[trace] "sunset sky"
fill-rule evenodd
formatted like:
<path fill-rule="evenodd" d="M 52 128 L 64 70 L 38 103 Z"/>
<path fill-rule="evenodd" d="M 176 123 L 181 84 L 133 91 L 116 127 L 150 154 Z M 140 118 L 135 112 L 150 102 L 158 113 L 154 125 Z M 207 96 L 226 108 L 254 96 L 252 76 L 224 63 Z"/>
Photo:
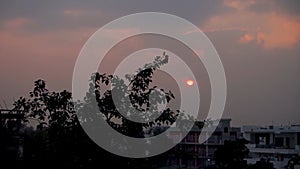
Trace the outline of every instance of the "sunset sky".
<path fill-rule="evenodd" d="M 161 12 L 176 15 L 190 21 L 201 29 L 213 43 L 223 63 L 227 79 L 228 93 L 224 117 L 233 118 L 233 125 L 252 124 L 266 125 L 271 124 L 300 124 L 300 0 L 275 1 L 253 0 L 245 1 L 241 0 L 199 1 L 157 1 L 123 0 L 119 1 L 107 0 L 101 0 L 85 1 L 81 0 L 51 1 L 30 0 L 26 1 L 20 0 L 2 0 L 0 4 L 0 77 L 1 81 L 0 96 L 0 105 L 5 108 L 4 101 L 10 108 L 13 100 L 21 96 L 26 96 L 32 88 L 34 81 L 41 78 L 46 80 L 49 88 L 56 91 L 64 89 L 71 90 L 73 68 L 77 57 L 86 40 L 98 29 L 109 22 L 126 15 L 139 12 Z M 108 34 L 123 33 L 130 30 L 124 30 L 120 32 L 108 32 Z"/>

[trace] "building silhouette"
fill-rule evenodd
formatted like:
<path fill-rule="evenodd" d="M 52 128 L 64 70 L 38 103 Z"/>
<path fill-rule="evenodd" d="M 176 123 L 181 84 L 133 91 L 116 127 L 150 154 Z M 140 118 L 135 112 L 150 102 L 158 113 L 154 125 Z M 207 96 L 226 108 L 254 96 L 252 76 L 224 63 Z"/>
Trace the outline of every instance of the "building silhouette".
<path fill-rule="evenodd" d="M 255 126 L 242 126 L 241 130 L 244 138 L 251 142 L 247 146 L 250 152 L 249 154 L 249 158 L 247 159 L 248 163 L 254 163 L 262 158 L 269 159 L 273 163 L 276 168 L 283 168 L 287 164 L 288 160 L 294 156 L 300 155 L 300 125 L 274 126 L 272 125 L 267 127 Z"/>
<path fill-rule="evenodd" d="M 192 169 L 205 168 L 211 165 L 214 165 L 214 153 L 218 147 L 223 145 L 225 140 L 236 140 L 241 137 L 240 128 L 234 127 L 231 126 L 231 119 L 220 119 L 219 123 L 213 122 L 212 125 L 216 125 L 216 130 L 211 133 L 207 133 L 211 131 L 207 131 L 198 126 L 194 125 L 191 130 L 187 135 L 173 150 L 173 152 L 169 159 L 167 166 L 176 166 L 180 168 L 190 168 Z M 203 143 L 199 143 L 199 138 L 201 131 L 205 134 L 212 135 Z M 180 133 L 174 126 L 169 134 L 173 137 L 180 137 Z"/>
<path fill-rule="evenodd" d="M 22 135 L 20 134 L 20 130 L 22 126 L 22 119 L 24 118 L 24 114 L 21 110 L 0 109 L 0 158 L 2 162 L 2 165 L 7 166 L 9 165 L 12 168 L 17 168 L 17 166 L 22 159 L 23 157 L 23 145 L 24 139 Z"/>

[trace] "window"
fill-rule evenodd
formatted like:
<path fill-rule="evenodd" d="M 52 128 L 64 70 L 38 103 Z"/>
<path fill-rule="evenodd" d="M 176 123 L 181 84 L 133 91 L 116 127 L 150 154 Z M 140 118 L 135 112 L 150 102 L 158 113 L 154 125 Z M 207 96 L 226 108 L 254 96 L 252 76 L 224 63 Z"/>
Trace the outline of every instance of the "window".
<path fill-rule="evenodd" d="M 288 137 L 286 137 L 286 147 L 288 147 L 289 149 L 290 145 L 290 138 Z"/>
<path fill-rule="evenodd" d="M 224 129 L 224 133 L 228 133 L 228 127 L 225 127 Z"/>
<path fill-rule="evenodd" d="M 266 137 L 259 137 L 259 145 L 266 145 Z"/>
<path fill-rule="evenodd" d="M 282 137 L 279 137 L 275 138 L 275 146 L 278 147 L 282 147 L 284 142 L 284 139 Z"/>

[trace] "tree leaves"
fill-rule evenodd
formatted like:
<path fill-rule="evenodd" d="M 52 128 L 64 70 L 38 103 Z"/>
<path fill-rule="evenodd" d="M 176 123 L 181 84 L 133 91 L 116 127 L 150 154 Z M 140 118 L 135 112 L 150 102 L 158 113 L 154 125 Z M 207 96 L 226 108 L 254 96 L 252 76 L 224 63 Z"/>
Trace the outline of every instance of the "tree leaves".
<path fill-rule="evenodd" d="M 244 145 L 248 143 L 245 139 L 238 139 L 240 140 L 233 141 L 229 141 L 225 140 L 224 145 L 218 148 L 215 152 L 215 158 L 216 164 L 218 168 L 227 169 L 245 169 L 247 166 L 247 162 L 243 159 L 246 158 L 249 152 L 249 149 Z"/>
<path fill-rule="evenodd" d="M 165 130 L 167 126 L 172 125 L 180 113 L 180 110 L 173 111 L 169 108 L 162 110 L 158 110 L 158 104 L 167 103 L 175 98 L 171 91 L 160 89 L 156 86 L 151 87 L 152 78 L 155 71 L 168 62 L 168 56 L 164 52 L 162 56 L 157 56 L 153 62 L 145 64 L 144 67 L 137 70 L 136 74 L 132 74 L 126 75 L 124 80 L 114 75 L 95 73 L 91 75 L 89 88 L 83 101 L 78 101 L 73 103 L 70 92 L 64 90 L 59 92 L 49 91 L 44 80 L 38 80 L 34 82 L 34 88 L 29 94 L 29 98 L 20 97 L 14 104 L 15 109 L 25 111 L 26 115 L 22 122 L 27 123 L 29 119 L 34 119 L 38 121 L 37 130 L 35 134 L 35 138 L 38 144 L 34 152 L 29 158 L 35 158 L 46 161 L 62 163 L 69 168 L 69 166 L 87 166 L 89 160 L 96 164 L 98 160 L 110 154 L 101 150 L 96 150 L 95 144 L 91 141 L 82 129 L 79 123 L 93 122 L 97 118 L 102 118 L 111 126 L 119 132 L 132 137 L 145 137 L 145 133 L 147 129 L 153 129 L 158 126 L 164 126 L 155 134 L 159 134 Z M 142 114 L 144 118 L 157 117 L 154 115 L 161 114 L 155 120 L 144 123 L 139 123 L 129 120 L 125 116 L 120 113 L 115 104 L 114 98 L 120 103 L 119 109 L 134 116 L 134 110 Z M 127 164 L 130 168 L 137 167 L 136 163 L 131 161 L 129 166 L 128 159 L 123 160 L 123 164 Z M 46 167 L 52 168 L 56 168 L 53 162 Z M 113 160 L 122 158 L 114 156 Z M 124 83 L 128 80 L 129 86 Z M 156 97 L 149 97 L 154 94 Z M 143 162 L 141 166 L 146 166 Z M 114 162 L 108 162 L 110 165 Z"/>
<path fill-rule="evenodd" d="M 162 56 L 157 56 L 153 62 L 145 64 L 143 67 L 138 69 L 135 74 L 129 74 L 125 75 L 125 79 L 121 79 L 117 76 L 109 75 L 105 73 L 101 74 L 97 72 L 92 75 L 91 80 L 90 88 L 86 95 L 85 103 L 91 103 L 92 97 L 96 97 L 100 111 L 104 116 L 106 121 L 118 131 L 129 136 L 138 137 L 144 137 L 143 129 L 151 127 L 155 125 L 171 125 L 176 119 L 179 112 L 174 112 L 169 109 L 163 110 L 158 110 L 158 104 L 168 103 L 175 98 L 174 94 L 170 91 L 166 91 L 163 89 L 157 89 L 157 86 L 150 87 L 153 75 L 155 71 L 168 62 L 168 56 L 164 52 Z M 155 121 L 151 121 L 147 123 L 139 123 L 129 120 L 118 111 L 120 111 L 127 112 L 132 116 L 136 116 L 138 111 L 140 116 L 146 119 L 150 118 L 156 114 L 162 114 Z M 116 124 L 112 119 L 120 119 L 122 124 Z M 111 85 L 111 89 L 103 91 L 104 85 L 106 86 Z M 118 101 L 118 110 L 114 102 Z M 129 85 L 127 86 L 124 80 L 128 81 Z M 149 97 L 154 96 L 156 97 Z"/>
<path fill-rule="evenodd" d="M 34 90 L 29 93 L 30 98 L 26 99 L 24 97 L 20 97 L 14 104 L 15 109 L 22 110 L 26 113 L 26 118 L 31 118 L 38 119 L 39 123 L 44 124 L 41 126 L 46 126 L 50 128 L 53 126 L 57 126 L 62 129 L 61 131 L 63 132 L 65 128 L 71 127 L 78 124 L 76 118 L 72 100 L 71 93 L 65 90 L 61 92 L 50 92 L 46 87 L 46 82 L 40 79 L 34 82 Z"/>

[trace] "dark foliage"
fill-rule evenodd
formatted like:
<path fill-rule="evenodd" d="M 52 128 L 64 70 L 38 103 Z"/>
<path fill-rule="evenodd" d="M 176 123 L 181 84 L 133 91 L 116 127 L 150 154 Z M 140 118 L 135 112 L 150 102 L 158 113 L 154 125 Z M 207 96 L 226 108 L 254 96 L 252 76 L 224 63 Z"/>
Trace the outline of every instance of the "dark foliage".
<path fill-rule="evenodd" d="M 297 166 L 300 166 L 300 156 L 299 155 L 295 155 L 297 156 L 294 156 L 289 160 L 287 165 L 284 167 L 287 169 L 294 169 L 296 165 Z"/>
<path fill-rule="evenodd" d="M 247 147 L 244 145 L 248 142 L 247 141 L 243 139 L 238 139 L 240 140 L 232 141 L 225 141 L 223 146 L 219 147 L 216 151 L 214 155 L 215 155 L 216 167 L 222 169 L 245 169 L 247 166 L 247 162 L 243 159 L 248 156 L 249 151 Z"/>
<path fill-rule="evenodd" d="M 41 80 L 35 81 L 33 90 L 30 94 L 29 98 L 22 97 L 14 103 L 15 109 L 24 111 L 25 115 L 22 120 L 22 124 L 26 124 L 33 123 L 37 125 L 37 129 L 33 130 L 27 127 L 23 132 L 19 133 L 24 139 L 24 157 L 18 161 L 20 168 L 93 168 L 97 167 L 110 166 L 109 168 L 155 168 L 164 163 L 167 157 L 167 152 L 158 156 L 144 159 L 132 159 L 117 156 L 105 151 L 93 142 L 86 134 L 80 126 L 80 113 L 94 113 L 95 108 L 90 105 L 98 105 L 97 111 L 101 113 L 91 115 L 91 117 L 97 118 L 101 117 L 110 125 L 118 131 L 132 137 L 144 137 L 146 131 L 156 126 L 165 125 L 171 125 L 176 119 L 180 111 L 173 111 L 169 109 L 159 112 L 156 104 L 170 101 L 175 98 L 171 91 L 166 91 L 160 88 L 155 98 L 149 99 L 149 95 L 153 92 L 157 91 L 156 86 L 150 87 L 154 71 L 158 69 L 168 62 L 168 55 L 164 55 L 155 59 L 153 63 L 146 64 L 136 75 L 126 75 L 130 85 L 126 86 L 123 79 L 120 79 L 111 75 L 96 73 L 92 75 L 91 80 L 90 88 L 86 95 L 84 102 L 73 103 L 71 93 L 65 90 L 61 92 L 52 92 L 47 89 L 45 81 Z M 145 112 L 145 119 L 153 113 L 162 113 L 156 120 L 145 123 L 139 123 L 131 121 L 126 118 L 117 111 L 113 101 L 113 93 L 116 92 L 119 100 L 123 106 L 125 111 L 129 112 L 133 109 L 139 110 Z M 112 85 L 111 90 L 103 90 L 103 86 Z M 122 123 L 115 123 L 114 119 L 119 119 Z M 124 99 L 125 96 L 129 96 L 129 100 Z M 78 110 L 78 115 L 74 110 Z"/>

